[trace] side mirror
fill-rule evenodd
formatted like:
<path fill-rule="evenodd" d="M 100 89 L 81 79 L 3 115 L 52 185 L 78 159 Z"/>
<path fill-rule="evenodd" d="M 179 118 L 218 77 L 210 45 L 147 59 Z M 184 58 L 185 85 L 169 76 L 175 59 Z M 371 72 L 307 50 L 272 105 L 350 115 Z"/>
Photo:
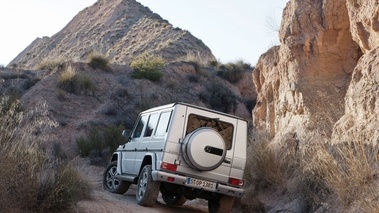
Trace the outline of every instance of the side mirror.
<path fill-rule="evenodd" d="M 122 134 L 125 138 L 129 139 L 130 137 L 131 130 L 123 130 Z"/>

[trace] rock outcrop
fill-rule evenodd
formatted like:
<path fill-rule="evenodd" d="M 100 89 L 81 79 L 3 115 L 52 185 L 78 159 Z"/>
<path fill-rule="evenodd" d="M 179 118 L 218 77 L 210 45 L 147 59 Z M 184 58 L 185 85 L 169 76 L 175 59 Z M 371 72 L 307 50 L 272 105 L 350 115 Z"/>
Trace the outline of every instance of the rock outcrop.
<path fill-rule="evenodd" d="M 311 134 L 330 137 L 334 125 L 345 112 L 345 95 L 350 82 L 353 70 L 362 54 L 358 45 L 353 39 L 350 29 L 350 22 L 346 1 L 333 1 L 291 0 L 287 5 L 284 11 L 280 32 L 281 47 L 273 47 L 260 58 L 253 75 L 258 94 L 257 105 L 253 113 L 254 123 L 258 131 L 262 134 L 268 133 L 269 138 L 284 141 L 287 137 L 306 138 Z"/>
<path fill-rule="evenodd" d="M 111 63 L 124 64 L 128 64 L 132 58 L 144 52 L 148 52 L 158 54 L 163 57 L 169 62 L 185 56 L 188 54 L 199 54 L 202 58 L 214 60 L 215 58 L 208 47 L 200 40 L 196 38 L 189 32 L 176 28 L 146 7 L 143 6 L 134 0 L 100 0 L 93 5 L 83 10 L 77 15 L 62 30 L 51 37 L 38 38 L 34 41 L 11 62 L 10 65 L 16 64 L 18 68 L 29 69 L 36 69 L 41 62 L 45 60 L 60 60 L 64 61 L 71 60 L 79 62 L 86 62 L 91 53 L 96 52 L 108 56 Z"/>
<path fill-rule="evenodd" d="M 379 130 L 378 126 L 379 122 L 379 59 L 379 5 L 378 1 L 352 0 L 348 0 L 347 5 L 349 13 L 352 37 L 359 45 L 364 54 L 360 59 L 354 69 L 349 87 L 345 99 L 345 113 L 339 121 L 335 124 L 333 135 L 333 141 L 337 142 L 340 141 L 358 140 L 368 142 L 379 143 Z"/>

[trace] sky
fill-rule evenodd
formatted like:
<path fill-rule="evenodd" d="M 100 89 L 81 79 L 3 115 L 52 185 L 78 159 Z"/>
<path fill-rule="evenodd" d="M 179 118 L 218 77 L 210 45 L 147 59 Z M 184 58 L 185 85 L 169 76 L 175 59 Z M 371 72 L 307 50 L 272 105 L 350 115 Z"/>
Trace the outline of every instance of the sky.
<path fill-rule="evenodd" d="M 271 47 L 279 44 L 278 31 L 280 24 L 282 11 L 288 0 L 215 0 L 136 0 L 143 5 L 148 7 L 154 12 L 159 14 L 162 18 L 167 20 L 174 26 L 188 31 L 201 40 L 210 48 L 215 57 L 223 63 L 233 62 L 241 60 L 254 66 L 258 60 L 260 55 L 264 53 Z M 0 65 L 6 65 L 38 37 L 51 36 L 63 29 L 78 12 L 95 3 L 95 0 L 0 0 Z"/>

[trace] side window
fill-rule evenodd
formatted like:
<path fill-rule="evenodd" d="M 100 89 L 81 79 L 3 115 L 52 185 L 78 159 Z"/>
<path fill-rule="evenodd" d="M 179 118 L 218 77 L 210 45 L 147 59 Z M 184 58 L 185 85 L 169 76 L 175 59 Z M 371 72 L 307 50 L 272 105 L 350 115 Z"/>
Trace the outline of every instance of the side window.
<path fill-rule="evenodd" d="M 165 112 L 161 113 L 161 115 L 159 119 L 159 121 L 155 135 L 158 136 L 162 136 L 166 133 L 168 129 L 168 125 L 171 115 L 171 111 L 167 111 L 169 112 Z"/>
<path fill-rule="evenodd" d="M 157 113 L 153 114 L 151 114 L 149 119 L 148 124 L 145 131 L 144 137 L 150 137 L 154 131 L 154 130 L 157 125 L 159 114 Z"/>
<path fill-rule="evenodd" d="M 144 126 L 147 122 L 148 117 L 149 116 L 145 115 L 141 117 L 136 127 L 134 132 L 133 133 L 132 138 L 137 138 L 141 136 L 143 129 Z"/>

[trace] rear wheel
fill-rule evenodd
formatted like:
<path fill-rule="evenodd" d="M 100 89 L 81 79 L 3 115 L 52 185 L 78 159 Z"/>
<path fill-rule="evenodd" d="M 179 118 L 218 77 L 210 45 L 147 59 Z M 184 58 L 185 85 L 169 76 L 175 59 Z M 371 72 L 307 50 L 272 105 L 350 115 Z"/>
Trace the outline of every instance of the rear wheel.
<path fill-rule="evenodd" d="M 182 195 L 175 193 L 166 192 L 162 192 L 162 197 L 165 203 L 170 206 L 179 206 L 183 205 L 186 201 L 187 199 Z"/>
<path fill-rule="evenodd" d="M 140 173 L 137 186 L 136 199 L 138 204 L 144 206 L 153 206 L 156 202 L 159 192 L 160 186 L 160 182 L 153 181 L 152 176 L 152 169 L 151 165 L 145 165 Z"/>
<path fill-rule="evenodd" d="M 105 171 L 103 175 L 103 188 L 108 191 L 114 193 L 120 194 L 124 194 L 129 188 L 131 184 L 131 182 L 120 180 L 116 177 L 117 171 L 117 161 L 112 161 L 114 162 L 111 162 Z"/>
<path fill-rule="evenodd" d="M 218 199 L 208 200 L 208 209 L 209 213 L 230 213 L 233 207 L 234 201 L 234 197 L 233 197 L 225 195 Z"/>

